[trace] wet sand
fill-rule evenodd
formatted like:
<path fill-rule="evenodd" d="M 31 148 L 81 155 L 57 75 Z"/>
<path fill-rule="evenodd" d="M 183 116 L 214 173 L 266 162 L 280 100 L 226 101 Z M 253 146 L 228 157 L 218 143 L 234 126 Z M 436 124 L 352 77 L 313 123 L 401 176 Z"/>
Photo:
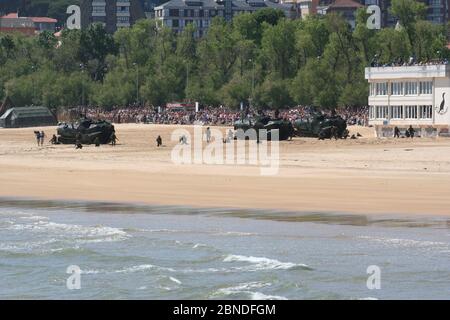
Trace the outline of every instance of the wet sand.
<path fill-rule="evenodd" d="M 119 143 L 116 147 L 104 146 L 97 148 L 88 145 L 82 150 L 75 150 L 72 145 L 65 145 L 37 147 L 33 133 L 36 128 L 16 129 L 0 129 L 0 197 L 11 197 L 59 200 L 77 200 L 201 207 L 222 207 L 282 210 L 308 212 L 328 212 L 362 214 L 389 214 L 450 216 L 450 138 L 404 140 L 376 139 L 372 130 L 368 128 L 352 128 L 352 132 L 360 132 L 364 137 L 357 140 L 335 141 L 322 141 L 306 138 L 296 138 L 291 142 L 281 142 L 280 147 L 281 168 L 276 176 L 260 176 L 260 168 L 253 166 L 223 165 L 176 165 L 171 162 L 171 151 L 178 141 L 170 141 L 172 131 L 180 127 L 172 126 L 130 124 L 116 126 Z M 164 148 L 157 148 L 155 140 L 158 135 L 163 136 Z M 54 133 L 55 128 L 43 128 L 48 136 Z"/>

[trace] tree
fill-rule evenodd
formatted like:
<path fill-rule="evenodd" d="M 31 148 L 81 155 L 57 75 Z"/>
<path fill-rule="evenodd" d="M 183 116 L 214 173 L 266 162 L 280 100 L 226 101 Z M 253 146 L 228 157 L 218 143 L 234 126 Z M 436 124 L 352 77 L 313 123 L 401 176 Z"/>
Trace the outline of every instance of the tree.
<path fill-rule="evenodd" d="M 93 80 L 102 80 L 106 72 L 106 66 L 105 62 L 108 54 L 117 54 L 117 48 L 113 38 L 110 34 L 107 33 L 103 25 L 99 24 L 91 24 L 88 28 L 81 31 L 79 54 L 80 60 L 90 73 Z"/>
<path fill-rule="evenodd" d="M 425 16 L 427 8 L 425 4 L 421 2 L 414 0 L 392 0 L 391 4 L 390 13 L 394 16 L 398 18 L 401 25 L 406 30 L 410 44 L 412 44 L 415 35 L 414 30 L 414 24 Z"/>

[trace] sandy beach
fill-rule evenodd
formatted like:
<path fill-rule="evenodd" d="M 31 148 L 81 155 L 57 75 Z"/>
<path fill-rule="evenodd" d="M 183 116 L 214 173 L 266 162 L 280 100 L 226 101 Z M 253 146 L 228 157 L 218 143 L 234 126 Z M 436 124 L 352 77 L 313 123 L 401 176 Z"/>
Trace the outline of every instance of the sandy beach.
<path fill-rule="evenodd" d="M 425 215 L 450 216 L 450 138 L 404 140 L 376 139 L 372 129 L 354 127 L 351 131 L 360 133 L 364 136 L 358 140 L 324 141 L 308 138 L 300 138 L 280 143 L 280 169 L 278 174 L 273 176 L 261 176 L 259 167 L 244 165 L 174 165 L 171 160 L 171 151 L 178 141 L 171 141 L 171 132 L 180 127 L 172 126 L 133 124 L 115 125 L 119 141 L 115 148 L 109 145 L 98 148 L 89 145 L 78 151 L 71 145 L 62 145 L 38 147 L 33 134 L 35 128 L 17 129 L 0 129 L 0 197 L 7 198 L 14 197 L 59 200 L 78 200 L 189 206 L 196 207 L 222 207 L 268 209 L 308 212 L 333 212 L 340 213 Z M 162 135 L 164 148 L 157 148 L 155 140 L 158 135 Z M 45 127 L 45 131 L 49 139 L 55 131 L 55 127 Z M 191 131 L 193 127 L 182 127 Z"/>

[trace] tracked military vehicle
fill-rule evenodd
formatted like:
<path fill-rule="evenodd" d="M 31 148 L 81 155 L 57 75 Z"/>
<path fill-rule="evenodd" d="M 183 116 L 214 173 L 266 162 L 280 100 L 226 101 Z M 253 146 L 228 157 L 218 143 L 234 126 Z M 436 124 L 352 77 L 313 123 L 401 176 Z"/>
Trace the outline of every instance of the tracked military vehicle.
<path fill-rule="evenodd" d="M 245 135 L 246 131 L 250 129 L 255 129 L 258 135 L 257 140 L 265 140 L 266 136 L 260 130 L 267 130 L 267 140 L 272 140 L 272 130 L 278 130 L 279 138 L 280 141 L 289 139 L 294 136 L 295 131 L 293 126 L 291 122 L 281 119 L 272 119 L 267 116 L 259 116 L 252 119 L 244 119 L 236 121 L 234 125 L 234 128 L 236 132 L 236 139 L 245 139 L 249 137 Z"/>
<path fill-rule="evenodd" d="M 347 123 L 342 117 L 337 115 L 327 116 L 320 113 L 316 113 L 315 115 L 308 119 L 304 120 L 297 120 L 294 125 L 296 131 L 296 135 L 302 137 L 316 137 L 320 139 L 329 139 L 333 138 L 340 139 L 346 139 L 348 136 Z"/>
<path fill-rule="evenodd" d="M 58 141 L 63 144 L 74 144 L 78 140 L 83 144 L 94 144 L 98 137 L 98 142 L 101 144 L 107 144 L 111 142 L 112 135 L 115 131 L 114 126 L 110 122 L 102 120 L 100 121 L 94 121 L 90 119 L 85 118 L 73 123 L 60 123 L 57 129 Z"/>

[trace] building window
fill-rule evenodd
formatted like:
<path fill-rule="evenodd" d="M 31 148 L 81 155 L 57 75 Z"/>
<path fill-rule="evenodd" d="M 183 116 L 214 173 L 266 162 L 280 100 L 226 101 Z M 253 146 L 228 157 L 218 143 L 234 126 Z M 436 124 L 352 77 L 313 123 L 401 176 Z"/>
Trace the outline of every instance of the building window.
<path fill-rule="evenodd" d="M 376 96 L 376 84 L 374 83 L 370 83 L 370 96 Z"/>
<path fill-rule="evenodd" d="M 117 7 L 117 13 L 129 13 L 129 7 L 127 6 L 121 6 Z"/>
<path fill-rule="evenodd" d="M 376 109 L 376 118 L 379 119 L 388 119 L 388 106 L 377 106 Z"/>
<path fill-rule="evenodd" d="M 387 83 L 376 83 L 376 95 L 380 95 L 383 96 L 387 95 Z"/>
<path fill-rule="evenodd" d="M 394 95 L 399 96 L 404 94 L 403 89 L 403 83 L 401 82 L 392 82 L 391 85 L 391 95 Z"/>
<path fill-rule="evenodd" d="M 369 117 L 370 119 L 374 119 L 376 118 L 375 113 L 375 108 L 377 107 L 371 106 L 369 108 Z"/>
<path fill-rule="evenodd" d="M 93 6 L 92 9 L 92 13 L 95 14 L 106 14 L 105 7 L 106 6 Z"/>
<path fill-rule="evenodd" d="M 172 27 L 179 27 L 179 20 L 172 20 Z"/>
<path fill-rule="evenodd" d="M 419 115 L 420 119 L 432 119 L 433 117 L 433 107 L 430 105 L 421 105 L 423 106 L 419 106 Z"/>
<path fill-rule="evenodd" d="M 408 119 L 416 119 L 418 118 L 417 107 L 418 106 L 405 106 L 405 118 Z"/>
<path fill-rule="evenodd" d="M 118 16 L 117 19 L 117 23 L 124 23 L 126 24 L 130 22 L 129 19 L 129 17 L 127 16 Z"/>
<path fill-rule="evenodd" d="M 423 93 L 424 95 L 427 94 L 427 95 L 432 94 L 432 81 L 421 81 L 419 87 L 419 92 L 422 96 Z"/>
<path fill-rule="evenodd" d="M 394 119 L 402 119 L 404 118 L 403 113 L 403 106 L 392 106 L 392 114 L 391 118 Z"/>
<path fill-rule="evenodd" d="M 174 17 L 178 17 L 179 15 L 179 10 L 177 9 L 169 9 L 169 16 Z"/>
<path fill-rule="evenodd" d="M 417 95 L 417 82 L 413 82 L 409 81 L 411 82 L 405 82 L 405 94 L 408 95 Z"/>

